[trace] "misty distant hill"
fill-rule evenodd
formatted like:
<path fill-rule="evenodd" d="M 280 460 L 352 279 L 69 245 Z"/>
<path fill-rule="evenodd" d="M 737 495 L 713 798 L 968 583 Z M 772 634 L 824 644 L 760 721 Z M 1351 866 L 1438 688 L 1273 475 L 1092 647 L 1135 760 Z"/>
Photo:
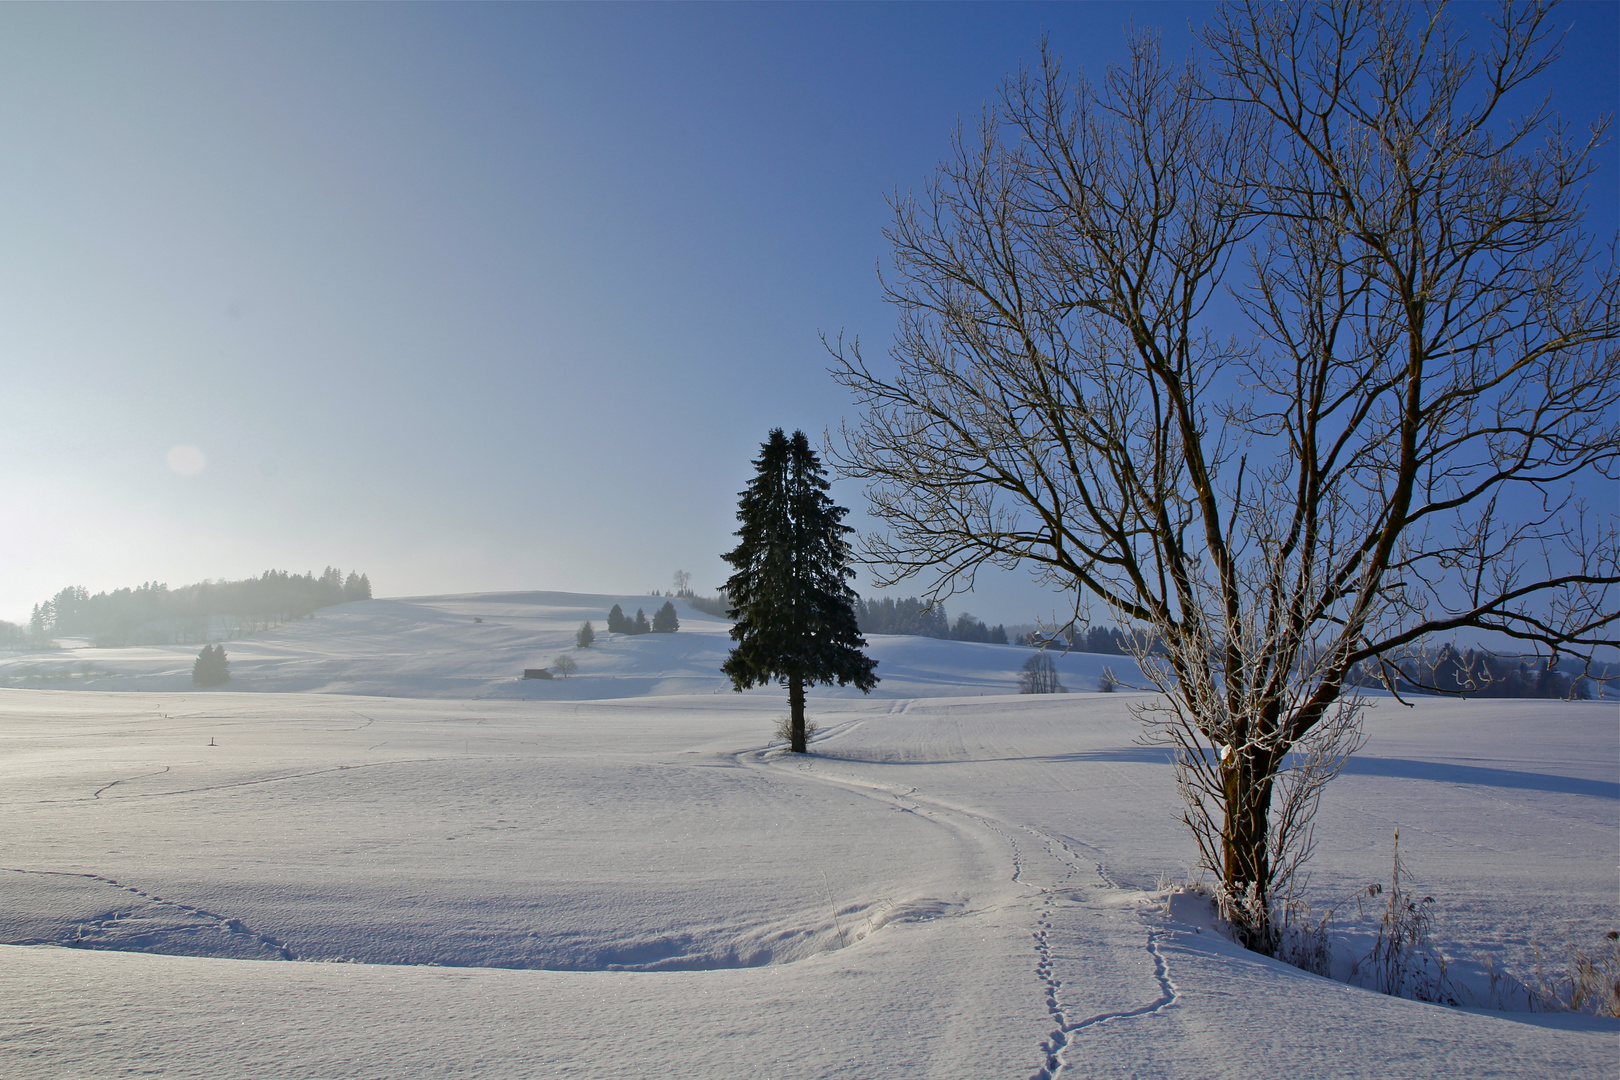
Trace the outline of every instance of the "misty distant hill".
<path fill-rule="evenodd" d="M 666 600 L 661 596 L 525 592 L 372 599 L 322 608 L 311 617 L 225 642 L 232 679 L 222 690 L 241 692 L 319 692 L 408 697 L 578 699 L 733 693 L 718 669 L 730 647 L 729 622 L 675 599 L 681 629 L 676 634 L 611 635 L 606 632 L 606 613 L 617 602 L 629 616 L 643 608 L 649 618 Z M 0 653 L 0 685 L 52 689 L 190 691 L 197 644 L 96 648 L 91 640 L 67 638 L 51 651 Z M 1017 693 L 1017 673 L 1031 650 L 1016 646 L 904 636 L 869 635 L 870 653 L 879 660 L 877 698 L 899 698 Z M 1054 653 L 1061 679 L 1070 691 L 1094 691 L 1106 667 L 1128 683 L 1141 681 L 1132 663 L 1123 657 Z M 578 664 L 573 677 L 523 681 L 523 669 L 549 667 L 564 653 Z M 598 635 L 591 649 L 575 648 L 575 632 L 589 619 Z M 816 687 L 812 697 L 859 697 L 857 689 Z M 781 692 L 769 686 L 748 693 L 772 698 Z"/>

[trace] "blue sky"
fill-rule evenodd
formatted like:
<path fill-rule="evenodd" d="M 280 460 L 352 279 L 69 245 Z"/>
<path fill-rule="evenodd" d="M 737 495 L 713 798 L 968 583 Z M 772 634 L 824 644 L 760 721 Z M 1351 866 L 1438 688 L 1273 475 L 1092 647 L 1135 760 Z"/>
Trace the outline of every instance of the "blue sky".
<path fill-rule="evenodd" d="M 820 433 L 854 411 L 828 375 L 817 332 L 847 332 L 881 355 L 893 323 L 876 283 L 891 193 L 922 187 L 959 121 L 971 125 L 1004 76 L 1034 55 L 1043 29 L 1068 63 L 1094 71 L 1124 56 L 1126 23 L 1160 28 L 1170 52 L 1183 52 L 1209 4 L 1065 5 L 346 5 L 6 6 L 0 9 L 0 318 L 0 498 L 12 510 L 0 538 L 0 618 L 18 620 L 56 589 L 248 576 L 269 567 L 366 569 L 382 595 L 505 589 L 650 590 L 684 567 L 705 592 L 723 581 L 737 494 L 769 427 Z M 1558 109 L 1580 125 L 1617 104 L 1618 4 L 1588 2 L 1561 11 L 1574 30 L 1548 88 Z M 951 603 L 993 621 L 1026 621 L 1066 604 L 1014 573 Z M 1594 192 L 1594 225 L 1615 228 L 1617 158 L 1611 145 Z M 175 446 L 202 450 L 200 472 L 169 467 Z M 861 490 L 840 483 L 834 493 L 863 527 Z"/>

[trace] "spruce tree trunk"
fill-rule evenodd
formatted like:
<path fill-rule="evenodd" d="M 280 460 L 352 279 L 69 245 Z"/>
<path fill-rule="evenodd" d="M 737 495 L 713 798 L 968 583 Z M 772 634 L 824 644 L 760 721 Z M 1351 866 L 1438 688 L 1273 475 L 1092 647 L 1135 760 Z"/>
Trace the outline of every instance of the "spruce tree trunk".
<path fill-rule="evenodd" d="M 791 752 L 802 753 L 806 752 L 805 694 L 803 678 L 799 676 L 790 676 L 788 681 L 791 722 Z"/>

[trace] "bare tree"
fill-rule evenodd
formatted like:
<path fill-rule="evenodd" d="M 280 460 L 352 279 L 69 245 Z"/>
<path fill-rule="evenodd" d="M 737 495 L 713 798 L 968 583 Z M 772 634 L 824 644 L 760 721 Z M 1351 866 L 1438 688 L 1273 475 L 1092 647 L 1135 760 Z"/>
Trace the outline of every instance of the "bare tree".
<path fill-rule="evenodd" d="M 1038 652 L 1028 658 L 1022 666 L 1018 680 L 1019 694 L 1057 694 L 1066 692 L 1051 656 L 1044 652 Z"/>
<path fill-rule="evenodd" d="M 1617 278 L 1613 246 L 1597 249 L 1583 231 L 1583 184 L 1607 121 L 1579 143 L 1544 108 L 1508 117 L 1508 101 L 1554 59 L 1543 5 L 1504 5 L 1486 53 L 1464 52 L 1441 9 L 1346 1 L 1223 7 L 1187 64 L 1166 63 L 1151 37 L 1134 39 L 1131 62 L 1096 85 L 1068 80 L 1053 57 L 1010 80 L 972 137 L 961 135 L 922 199 L 896 199 L 887 296 L 900 313 L 891 374 L 874 371 L 854 345 L 834 341 L 835 373 L 865 408 L 833 457 L 844 475 L 864 479 L 882 530 L 864 541 L 879 587 L 924 574 L 931 601 L 970 586 L 979 566 L 1031 565 L 1050 583 L 1102 601 L 1140 644 L 1136 659 L 1162 696 L 1138 707 L 1148 738 L 1175 746 L 1187 820 L 1247 945 L 1273 950 L 1272 905 L 1308 853 L 1315 800 L 1360 739 L 1355 665 L 1392 672 L 1393 657 L 1433 635 L 1492 630 L 1544 653 L 1585 659 L 1613 644 L 1620 559 L 1612 482 L 1620 468 Z"/>

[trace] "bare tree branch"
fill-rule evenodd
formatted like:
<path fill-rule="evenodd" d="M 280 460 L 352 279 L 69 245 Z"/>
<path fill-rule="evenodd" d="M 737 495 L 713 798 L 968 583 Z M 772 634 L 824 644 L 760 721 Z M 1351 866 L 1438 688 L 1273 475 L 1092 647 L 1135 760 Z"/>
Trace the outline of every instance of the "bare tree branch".
<path fill-rule="evenodd" d="M 1620 281 L 1614 253 L 1583 232 L 1584 186 L 1608 120 L 1577 141 L 1544 103 L 1514 115 L 1508 107 L 1557 56 L 1544 3 L 1505 3 L 1487 49 L 1467 52 L 1442 8 L 1341 0 L 1333 3 L 1236 3 L 1220 9 L 1192 61 L 1169 63 L 1149 35 L 1133 40 L 1131 61 L 1094 84 L 1068 78 L 1052 54 L 1009 80 L 973 135 L 962 133 L 921 199 L 895 199 L 887 296 L 900 317 L 890 365 L 875 369 L 854 342 L 829 341 L 835 374 L 864 410 L 831 455 L 844 475 L 865 481 L 881 531 L 863 541 L 881 586 L 921 575 L 933 600 L 970 585 L 980 566 L 1031 566 L 1045 582 L 1099 600 L 1158 646 L 1138 659 L 1164 699 L 1142 712 L 1151 737 L 1175 747 L 1194 836 L 1256 947 L 1270 948 L 1269 902 L 1308 854 L 1310 810 L 1359 737 L 1353 670 L 1461 630 L 1501 632 L 1540 653 L 1586 661 L 1616 643 L 1620 524 L 1613 483 L 1620 473 Z"/>

